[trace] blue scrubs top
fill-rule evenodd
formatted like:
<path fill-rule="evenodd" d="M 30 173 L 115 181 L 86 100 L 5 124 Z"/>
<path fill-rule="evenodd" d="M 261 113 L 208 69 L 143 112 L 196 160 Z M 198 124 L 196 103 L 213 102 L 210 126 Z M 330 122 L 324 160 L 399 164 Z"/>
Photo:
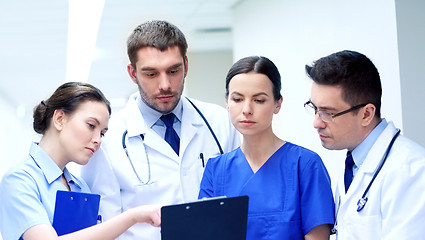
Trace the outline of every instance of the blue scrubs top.
<path fill-rule="evenodd" d="M 66 168 L 62 171 L 39 145 L 34 142 L 31 146 L 28 158 L 23 162 L 11 169 L 4 175 L 0 185 L 0 230 L 4 240 L 15 240 L 20 239 L 21 235 L 31 227 L 40 224 L 52 224 L 56 197 L 56 192 L 59 190 L 67 191 L 67 189 L 60 181 L 63 172 L 72 191 L 81 192 L 90 192 L 90 189 L 84 181 L 77 178 L 69 172 Z"/>
<path fill-rule="evenodd" d="M 305 148 L 287 142 L 271 156 L 257 172 L 253 172 L 240 148 L 228 153 L 209 160 L 206 167 L 201 184 L 199 198 L 221 196 L 233 197 L 245 195 L 249 196 L 247 239 L 251 240 L 270 239 L 289 240 L 304 239 L 304 235 L 317 226 L 324 224 L 334 224 L 334 204 L 330 178 L 324 165 L 317 154 Z"/>

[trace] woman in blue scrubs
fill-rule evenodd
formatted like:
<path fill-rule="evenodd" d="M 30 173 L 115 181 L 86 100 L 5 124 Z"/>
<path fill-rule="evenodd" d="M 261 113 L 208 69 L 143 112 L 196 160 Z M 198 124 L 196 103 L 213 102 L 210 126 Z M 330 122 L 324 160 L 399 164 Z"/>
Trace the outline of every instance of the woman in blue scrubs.
<path fill-rule="evenodd" d="M 329 175 L 320 157 L 315 153 L 305 148 L 283 140 L 277 137 L 272 130 L 272 123 L 273 115 L 278 113 L 282 107 L 281 84 L 281 78 L 277 68 L 270 60 L 264 57 L 253 56 L 239 60 L 231 67 L 226 78 L 226 103 L 233 125 L 243 136 L 242 146 L 231 152 L 211 159 L 207 163 L 201 184 L 199 198 L 221 196 L 225 195 L 229 197 L 247 195 L 249 199 L 247 234 L 247 239 L 251 240 L 271 239 L 275 240 L 320 239 L 329 239 L 331 225 L 334 223 L 334 204 Z"/>
<path fill-rule="evenodd" d="M 159 206 L 143 206 L 129 210 L 103 223 L 72 233 L 58 237 L 57 233 L 52 226 L 56 195 L 57 190 L 83 192 L 91 192 L 86 183 L 69 172 L 65 166 L 69 163 L 86 164 L 95 151 L 99 149 L 101 142 L 101 137 L 106 133 L 111 110 L 109 103 L 100 90 L 87 83 L 72 82 L 61 85 L 48 100 L 42 101 L 34 110 L 34 119 L 33 126 L 35 131 L 43 135 L 39 143 L 32 143 L 29 155 L 24 161 L 8 171 L 4 176 L 0 184 L 0 229 L 3 240 L 34 239 L 46 240 L 53 239 L 114 239 L 133 225 L 139 222 L 149 223 L 155 226 L 160 226 Z"/>

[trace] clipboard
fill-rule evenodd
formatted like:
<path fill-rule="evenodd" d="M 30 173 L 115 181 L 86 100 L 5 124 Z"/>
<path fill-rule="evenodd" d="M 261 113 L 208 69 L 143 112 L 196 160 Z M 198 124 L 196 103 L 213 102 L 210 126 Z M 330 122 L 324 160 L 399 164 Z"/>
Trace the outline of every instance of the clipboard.
<path fill-rule="evenodd" d="M 241 196 L 226 198 L 227 197 L 212 198 L 189 203 L 165 206 L 161 208 L 161 240 L 179 240 L 183 239 L 188 240 L 218 240 L 245 240 L 246 236 L 248 207 L 248 196 Z"/>
<path fill-rule="evenodd" d="M 59 236 L 80 230 L 97 224 L 99 208 L 100 199 L 100 195 L 96 194 L 78 192 L 68 191 L 63 191 L 59 190 L 56 194 L 56 198 L 55 207 L 52 226 L 53 226 Z"/>

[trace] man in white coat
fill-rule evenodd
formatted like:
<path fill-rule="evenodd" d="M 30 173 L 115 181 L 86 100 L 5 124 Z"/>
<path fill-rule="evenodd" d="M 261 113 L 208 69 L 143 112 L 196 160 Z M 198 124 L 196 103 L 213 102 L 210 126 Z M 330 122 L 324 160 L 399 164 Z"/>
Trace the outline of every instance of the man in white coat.
<path fill-rule="evenodd" d="M 336 208 L 336 219 L 335 228 L 338 239 L 425 239 L 425 149 L 407 138 L 401 135 L 392 122 L 388 122 L 380 116 L 382 88 L 379 74 L 373 63 L 365 56 L 357 52 L 345 50 L 319 59 L 310 66 L 306 64 L 306 72 L 313 81 L 310 100 L 305 104 L 306 109 L 312 112 L 315 116 L 313 125 L 317 129 L 322 146 L 330 150 L 348 149 L 345 171 L 338 182 L 335 196 Z"/>
<path fill-rule="evenodd" d="M 240 145 L 240 138 L 229 120 L 227 110 L 219 106 L 189 99 L 182 96 L 185 78 L 188 70 L 187 47 L 185 36 L 176 26 L 164 21 L 151 21 L 139 25 L 127 39 L 127 49 L 130 62 L 127 69 L 131 79 L 138 86 L 139 92 L 132 95 L 124 109 L 112 116 L 109 125 L 109 130 L 103 141 L 101 149 L 94 155 L 89 164 L 82 168 L 82 176 L 93 192 L 101 195 L 100 214 L 106 220 L 130 208 L 147 204 L 168 205 L 197 200 L 200 182 L 206 162 L 209 158 L 234 149 Z M 121 239 L 160 240 L 160 229 L 144 224 L 137 224 L 121 235 Z M 173 114 L 169 123 L 161 116 Z M 172 138 L 168 144 L 168 137 Z"/>

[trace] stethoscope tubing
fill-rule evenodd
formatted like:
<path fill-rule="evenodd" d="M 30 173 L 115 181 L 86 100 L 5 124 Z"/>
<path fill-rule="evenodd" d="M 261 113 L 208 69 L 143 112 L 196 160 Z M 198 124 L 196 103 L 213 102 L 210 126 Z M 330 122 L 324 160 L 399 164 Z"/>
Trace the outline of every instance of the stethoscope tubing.
<path fill-rule="evenodd" d="M 395 141 L 401 132 L 400 129 L 397 129 L 397 131 L 395 135 L 393 137 L 389 145 L 388 146 L 384 155 L 383 158 L 375 171 L 373 176 L 367 187 L 364 192 L 362 196 L 359 200 L 357 204 L 358 208 L 357 207 L 357 212 L 360 212 L 365 206 L 368 200 L 367 196 L 366 195 L 368 194 L 369 190 L 373 183 L 383 166 Z"/>
<path fill-rule="evenodd" d="M 380 163 L 375 171 L 373 176 L 362 196 L 358 201 L 357 206 L 357 212 L 360 212 L 365 206 L 368 200 L 367 195 L 371 186 L 382 168 L 385 162 L 394 143 L 400 133 L 400 129 L 397 129 L 397 132 L 396 132 L 387 148 Z M 335 223 L 332 229 L 331 228 L 331 233 L 334 234 L 337 232 L 337 221 L 335 221 Z M 340 202 L 338 202 L 338 207 L 340 203 Z M 340 197 L 339 200 L 340 201 Z"/>
<path fill-rule="evenodd" d="M 186 98 L 191 104 L 201 117 L 206 124 L 216 143 L 219 149 L 220 153 L 221 154 L 225 153 L 224 152 L 217 137 L 216 136 L 209 123 L 205 117 L 196 105 L 187 97 Z"/>
<path fill-rule="evenodd" d="M 147 148 L 144 142 L 144 135 L 140 134 L 141 139 L 144 146 L 146 159 L 147 160 L 148 170 L 148 181 L 146 182 L 143 181 L 138 174 L 130 156 L 127 149 L 126 140 L 128 132 L 127 128 L 123 133 L 122 138 L 122 146 L 124 150 L 132 168 L 138 180 L 142 185 L 146 185 L 151 184 L 151 172 L 149 156 L 147 150 Z M 217 137 L 216 136 L 209 123 L 205 117 L 202 113 L 193 102 L 186 97 L 186 98 L 191 104 L 197 112 L 201 117 L 207 126 L 217 145 L 221 154 L 225 153 L 224 152 Z"/>
<path fill-rule="evenodd" d="M 148 170 L 148 178 L 147 182 L 145 182 L 141 179 L 136 170 L 128 152 L 127 147 L 125 142 L 127 134 L 128 134 L 128 130 L 125 130 L 122 137 L 122 145 L 127 157 L 134 172 L 139 182 L 143 185 L 147 185 L 151 183 L 151 173 L 149 156 L 148 155 L 146 146 L 144 142 L 144 137 L 141 133 L 140 136 L 144 146 L 145 154 L 147 160 Z"/>

